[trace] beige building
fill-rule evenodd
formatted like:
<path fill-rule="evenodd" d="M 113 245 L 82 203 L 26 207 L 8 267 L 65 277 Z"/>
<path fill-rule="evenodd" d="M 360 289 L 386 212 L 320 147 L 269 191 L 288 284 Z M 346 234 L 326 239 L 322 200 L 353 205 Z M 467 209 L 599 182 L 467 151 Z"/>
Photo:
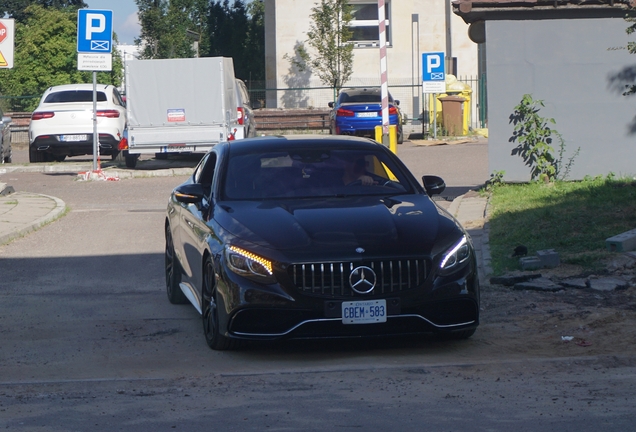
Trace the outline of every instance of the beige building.
<path fill-rule="evenodd" d="M 477 76 L 477 45 L 468 38 L 468 25 L 459 17 L 451 12 L 450 0 L 385 0 L 386 6 L 388 85 L 393 98 L 400 100 L 402 109 L 409 119 L 417 118 L 422 110 L 421 82 L 422 78 L 421 59 L 423 52 L 443 52 L 457 60 L 447 62 L 447 74 L 455 71 L 458 76 Z M 326 108 L 328 102 L 333 99 L 333 93 L 330 89 L 312 90 L 305 89 L 326 86 L 309 71 L 299 72 L 286 57 L 294 57 L 295 45 L 306 42 L 311 10 L 319 0 L 265 0 L 266 77 L 268 89 L 279 89 L 275 91 L 268 91 L 266 104 L 268 108 Z M 380 86 L 380 57 L 378 19 L 378 2 L 371 0 L 349 0 L 354 10 L 354 18 L 351 24 L 354 31 L 354 62 L 352 78 L 345 85 L 352 86 Z"/>

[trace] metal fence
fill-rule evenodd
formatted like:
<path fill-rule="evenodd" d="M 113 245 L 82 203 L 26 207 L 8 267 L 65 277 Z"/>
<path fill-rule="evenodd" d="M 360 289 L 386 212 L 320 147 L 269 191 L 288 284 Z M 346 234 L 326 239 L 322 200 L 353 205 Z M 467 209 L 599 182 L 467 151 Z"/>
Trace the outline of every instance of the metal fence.
<path fill-rule="evenodd" d="M 264 81 L 246 81 L 251 100 L 258 103 L 261 108 L 298 109 L 314 109 L 321 110 L 328 109 L 328 103 L 334 100 L 334 93 L 333 88 L 316 86 L 310 87 L 292 87 L 284 88 L 266 85 Z M 398 83 L 394 80 L 389 86 L 389 91 L 395 100 L 399 100 L 407 125 L 412 125 L 426 133 L 432 128 L 435 109 L 433 105 L 434 98 L 446 95 L 436 95 L 422 94 L 422 84 Z M 460 95 L 467 99 L 464 110 L 468 110 L 467 119 L 469 131 L 487 127 L 486 75 L 478 77 L 459 77 L 457 80 L 465 90 Z M 379 87 L 379 83 L 366 83 L 356 82 L 346 87 Z M 442 117 L 438 101 L 438 119 Z"/>
<path fill-rule="evenodd" d="M 284 123 L 287 129 L 293 129 L 296 122 L 299 129 L 320 129 L 322 124 L 326 130 L 329 124 L 325 119 L 325 112 L 329 110 L 328 103 L 334 100 L 334 90 L 329 87 L 297 87 L 284 88 L 268 87 L 264 81 L 246 81 L 252 102 L 257 102 L 260 108 L 279 108 L 278 112 L 259 113 L 264 117 L 259 119 L 263 127 L 270 123 L 272 128 Z M 439 134 L 444 135 L 439 101 L 436 111 L 434 104 L 435 98 L 443 95 L 422 94 L 422 84 L 401 84 L 394 82 L 388 86 L 394 99 L 400 100 L 400 106 L 405 117 L 405 124 L 411 128 L 410 132 L 421 132 L 425 135 L 430 134 L 433 129 L 433 120 L 437 111 Z M 487 127 L 486 75 L 478 77 L 460 77 L 456 80 L 465 87 L 459 95 L 467 97 L 463 109 L 469 111 L 466 115 L 466 126 L 469 131 Z M 24 111 L 18 108 L 25 106 L 32 98 L 39 98 L 39 96 L 0 96 L 0 105 L 6 113 Z M 27 140 L 28 120 L 19 124 L 15 120 L 12 126 L 13 138 L 17 141 Z M 357 82 L 350 87 L 380 87 L 371 83 Z M 293 112 L 300 109 L 305 112 Z M 316 110 L 313 116 L 310 110 Z"/>

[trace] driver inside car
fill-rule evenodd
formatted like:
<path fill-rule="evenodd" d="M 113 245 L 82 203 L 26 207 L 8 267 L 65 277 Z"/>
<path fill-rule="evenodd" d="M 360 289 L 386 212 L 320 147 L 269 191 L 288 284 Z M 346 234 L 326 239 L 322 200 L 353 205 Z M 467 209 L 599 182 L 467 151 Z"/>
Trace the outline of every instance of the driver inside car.
<path fill-rule="evenodd" d="M 363 155 L 352 155 L 344 159 L 344 168 L 342 178 L 343 184 L 346 185 L 359 181 L 362 186 L 370 186 L 378 183 L 366 172 L 366 161 Z"/>

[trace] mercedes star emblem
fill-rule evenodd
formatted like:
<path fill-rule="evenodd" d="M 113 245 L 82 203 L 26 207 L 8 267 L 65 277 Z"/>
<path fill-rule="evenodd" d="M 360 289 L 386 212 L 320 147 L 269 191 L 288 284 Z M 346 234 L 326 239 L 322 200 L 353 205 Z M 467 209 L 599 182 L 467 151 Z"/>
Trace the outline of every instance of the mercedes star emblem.
<path fill-rule="evenodd" d="M 356 293 L 363 294 L 367 294 L 371 292 L 374 288 L 376 284 L 376 275 L 374 271 L 369 267 L 365 266 L 359 266 L 352 270 L 349 276 L 349 281 L 352 288 Z"/>

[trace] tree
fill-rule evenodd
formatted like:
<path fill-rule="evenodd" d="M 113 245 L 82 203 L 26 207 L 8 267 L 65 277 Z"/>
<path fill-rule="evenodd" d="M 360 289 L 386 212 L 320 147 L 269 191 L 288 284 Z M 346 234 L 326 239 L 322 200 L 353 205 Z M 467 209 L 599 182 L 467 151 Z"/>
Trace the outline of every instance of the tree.
<path fill-rule="evenodd" d="M 231 6 L 228 0 L 211 2 L 208 16 L 209 44 L 208 56 L 221 56 L 233 58 L 234 67 L 236 76 L 244 80 L 264 80 L 264 4 L 259 1 L 252 1 L 247 7 L 243 0 L 234 0 Z"/>
<path fill-rule="evenodd" d="M 261 81 L 265 80 L 265 48 L 264 3 L 260 1 L 252 1 L 248 6 L 247 10 L 249 18 L 247 37 L 245 43 L 245 57 L 251 59 L 243 79 L 257 80 Z"/>
<path fill-rule="evenodd" d="M 626 32 L 628 34 L 634 34 L 636 31 L 636 8 L 630 8 L 625 19 L 628 22 L 632 23 L 627 27 Z M 625 90 L 624 95 L 630 95 L 636 93 L 636 84 L 625 84 Z M 636 42 L 630 41 L 627 45 L 627 49 L 630 54 L 636 54 Z M 617 77 L 629 81 L 634 81 L 636 73 L 633 71 L 629 71 L 632 73 L 625 74 L 628 76 L 621 76 Z"/>
<path fill-rule="evenodd" d="M 324 84 L 334 88 L 334 95 L 351 76 L 353 60 L 353 45 L 347 42 L 351 41 L 352 33 L 349 26 L 352 19 L 352 9 L 347 0 L 322 0 L 311 9 L 310 17 L 312 21 L 307 35 L 308 39 L 306 43 L 314 52 L 305 49 L 304 44 L 297 45 L 296 50 L 297 60 L 286 56 L 301 71 L 308 67 L 313 71 Z"/>
<path fill-rule="evenodd" d="M 47 8 L 35 4 L 25 8 L 25 23 L 16 23 L 14 59 L 14 68 L 0 70 L 0 94 L 12 96 L 35 96 L 22 102 L 18 99 L 12 99 L 11 110 L 28 111 L 32 110 L 37 106 L 38 98 L 49 86 L 73 83 L 92 83 L 92 73 L 88 71 L 78 71 L 77 66 L 77 11 L 72 9 L 66 10 Z M 98 72 L 97 79 L 99 83 L 119 85 L 122 77 L 122 62 L 117 52 L 113 50 L 113 63 L 112 72 Z"/>
<path fill-rule="evenodd" d="M 14 18 L 18 22 L 22 23 L 27 19 L 27 14 L 25 11 L 28 6 L 36 4 L 46 8 L 50 8 L 63 9 L 72 8 L 76 10 L 82 8 L 86 8 L 88 7 L 83 0 L 3 0 L 0 9 L 0 17 L 5 15 L 10 18 Z"/>
<path fill-rule="evenodd" d="M 136 45 L 143 47 L 139 58 L 151 59 L 156 58 L 186 58 L 193 57 L 197 54 L 193 47 L 195 41 L 199 44 L 199 51 L 207 51 L 206 42 L 203 37 L 207 32 L 206 16 L 208 9 L 208 0 L 136 0 L 141 28 L 140 38 L 135 40 Z"/>

